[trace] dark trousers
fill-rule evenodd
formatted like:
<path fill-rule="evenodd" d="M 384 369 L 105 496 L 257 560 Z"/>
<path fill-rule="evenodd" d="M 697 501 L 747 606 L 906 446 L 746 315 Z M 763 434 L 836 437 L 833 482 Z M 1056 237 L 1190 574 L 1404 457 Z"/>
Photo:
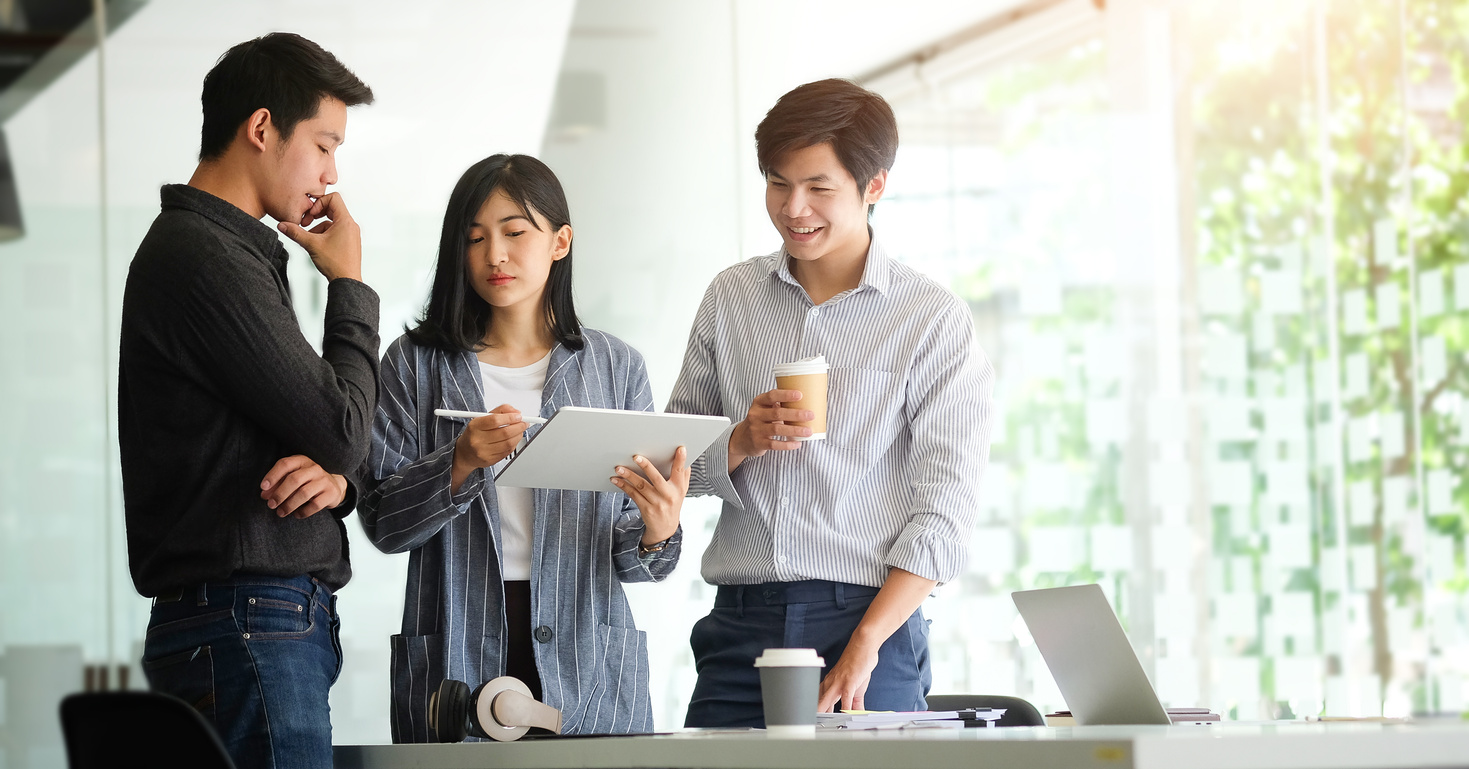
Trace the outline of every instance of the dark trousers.
<path fill-rule="evenodd" d="M 719 587 L 713 610 L 695 624 L 690 638 L 698 676 L 684 725 L 690 727 L 764 727 L 759 675 L 753 662 L 767 648 L 815 648 L 829 669 L 837 663 L 851 636 L 878 592 L 877 588 L 816 580 L 799 582 Z M 883 644 L 865 696 L 867 710 L 923 711 L 932 679 L 928 647 L 928 625 L 919 609 Z"/>
<path fill-rule="evenodd" d="M 142 665 L 151 689 L 174 695 L 193 705 L 213 724 L 232 760 L 240 769 L 312 767 L 330 768 L 333 761 L 328 694 L 342 666 L 335 598 L 328 589 L 310 577 L 248 577 L 239 575 L 227 581 L 194 586 L 155 599 L 144 647 Z"/>

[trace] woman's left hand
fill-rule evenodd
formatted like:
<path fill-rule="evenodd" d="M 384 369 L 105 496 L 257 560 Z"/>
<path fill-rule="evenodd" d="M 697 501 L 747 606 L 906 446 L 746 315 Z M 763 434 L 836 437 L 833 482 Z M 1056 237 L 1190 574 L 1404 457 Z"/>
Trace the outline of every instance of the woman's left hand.
<path fill-rule="evenodd" d="M 610 480 L 633 500 L 641 512 L 645 527 L 642 541 L 644 545 L 653 545 L 669 539 L 678 529 L 681 506 L 689 486 L 691 470 L 686 461 L 686 449 L 680 445 L 675 454 L 669 478 L 665 479 L 655 466 L 644 456 L 633 457 L 644 477 L 628 467 L 616 467 L 616 474 Z"/>

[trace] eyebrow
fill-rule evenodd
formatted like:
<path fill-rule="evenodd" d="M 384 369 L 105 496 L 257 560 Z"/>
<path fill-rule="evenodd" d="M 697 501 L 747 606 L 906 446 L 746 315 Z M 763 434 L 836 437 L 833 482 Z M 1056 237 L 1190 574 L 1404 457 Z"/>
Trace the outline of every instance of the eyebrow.
<path fill-rule="evenodd" d="M 534 225 L 534 221 L 522 214 L 513 214 L 502 218 L 496 223 L 503 224 L 515 220 L 524 220 Z M 476 220 L 471 222 L 471 226 L 485 227 L 485 225 Z"/>
<path fill-rule="evenodd" d="M 333 131 L 321 131 L 317 133 L 318 136 L 333 140 L 338 145 L 344 144 L 344 140 L 340 135 Z"/>
<path fill-rule="evenodd" d="M 820 174 L 801 180 L 806 183 L 816 183 L 829 182 L 830 178 L 824 174 Z M 772 176 L 782 181 L 789 181 L 779 173 L 772 170 L 767 172 L 767 176 Z"/>

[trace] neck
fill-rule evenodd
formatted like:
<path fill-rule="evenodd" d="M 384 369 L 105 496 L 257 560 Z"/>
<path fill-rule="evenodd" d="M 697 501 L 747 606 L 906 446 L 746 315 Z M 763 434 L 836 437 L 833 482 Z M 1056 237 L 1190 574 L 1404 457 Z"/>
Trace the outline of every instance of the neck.
<path fill-rule="evenodd" d="M 265 216 L 264 204 L 247 171 L 234 162 L 229 152 L 222 158 L 200 162 L 190 180 L 188 185 L 231 203 L 254 218 L 259 219 Z"/>
<path fill-rule="evenodd" d="M 813 260 L 789 259 L 789 267 L 792 275 L 807 292 L 814 304 L 820 305 L 837 295 L 855 288 L 859 285 L 866 266 L 867 256 L 870 246 L 870 234 L 864 229 L 862 237 L 859 241 Z"/>
<path fill-rule="evenodd" d="M 511 307 L 497 307 L 493 309 L 490 324 L 482 341 L 486 347 L 477 354 L 479 359 L 489 364 L 507 367 L 518 367 L 528 365 L 542 358 L 555 345 L 555 340 L 547 323 L 541 305 L 541 297 L 536 297 L 534 301 L 527 300 Z"/>

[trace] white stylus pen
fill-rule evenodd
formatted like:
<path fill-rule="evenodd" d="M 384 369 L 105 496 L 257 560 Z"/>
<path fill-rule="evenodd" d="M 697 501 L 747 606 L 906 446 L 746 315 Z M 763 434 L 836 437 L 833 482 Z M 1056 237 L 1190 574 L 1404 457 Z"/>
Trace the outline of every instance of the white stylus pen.
<path fill-rule="evenodd" d="M 437 416 L 451 418 L 462 418 L 473 419 L 489 415 L 489 412 L 466 411 L 443 409 L 435 409 L 434 414 Z M 545 424 L 548 420 L 540 417 L 522 415 L 521 420 L 527 424 L 536 425 Z"/>

